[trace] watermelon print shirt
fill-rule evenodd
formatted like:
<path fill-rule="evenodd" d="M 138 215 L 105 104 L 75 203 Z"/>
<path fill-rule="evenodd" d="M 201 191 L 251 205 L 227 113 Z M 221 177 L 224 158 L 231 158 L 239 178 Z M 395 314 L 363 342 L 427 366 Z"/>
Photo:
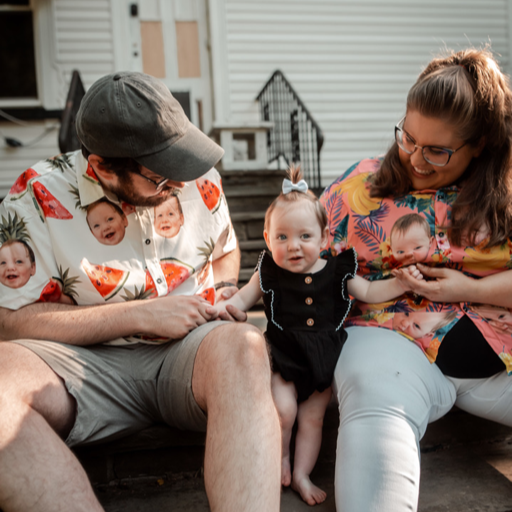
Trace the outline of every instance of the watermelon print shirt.
<path fill-rule="evenodd" d="M 485 232 L 475 246 L 459 247 L 452 246 L 447 238 L 445 226 L 449 225 L 452 205 L 456 198 L 459 189 L 455 186 L 434 190 L 414 191 L 400 198 L 370 198 L 368 180 L 380 167 L 383 158 L 361 160 L 327 188 L 320 199 L 328 214 L 330 233 L 330 252 L 335 255 L 349 248 L 355 248 L 358 255 L 358 273 L 370 281 L 391 278 L 391 270 L 405 264 L 400 254 L 393 254 L 391 239 L 392 230 L 394 243 L 396 231 L 392 228 L 405 216 L 414 220 L 415 232 L 420 241 L 414 244 L 427 247 L 418 253 L 419 261 L 431 266 L 442 266 L 462 271 L 475 279 L 512 268 L 512 241 L 493 248 L 484 248 L 487 240 Z M 345 325 L 372 326 L 394 330 L 420 346 L 430 361 L 434 363 L 440 345 L 445 335 L 463 315 L 468 315 L 506 366 L 508 374 L 512 375 L 512 312 L 506 308 L 470 303 L 435 303 L 409 292 L 396 300 L 379 304 L 368 304 L 356 302 Z"/>
<path fill-rule="evenodd" d="M 116 197 L 107 197 L 94 172 L 79 150 L 39 162 L 20 176 L 0 206 L 0 306 L 14 310 L 35 302 L 58 302 L 82 305 L 89 305 L 136 300 L 149 300 L 159 296 L 200 294 L 213 304 L 215 296 L 212 261 L 236 249 L 236 240 L 219 175 L 214 168 L 196 181 L 188 182 L 180 193 L 159 207 L 136 207 L 118 201 Z M 133 337 L 108 342 L 112 344 L 143 343 L 165 343 L 167 339 Z"/>

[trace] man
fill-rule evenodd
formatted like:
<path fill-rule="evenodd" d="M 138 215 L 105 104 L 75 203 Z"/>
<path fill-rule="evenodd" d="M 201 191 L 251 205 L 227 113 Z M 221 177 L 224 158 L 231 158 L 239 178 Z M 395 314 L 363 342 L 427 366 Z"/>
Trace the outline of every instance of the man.
<path fill-rule="evenodd" d="M 212 511 L 276 511 L 279 507 L 280 479 L 279 475 L 280 443 L 279 424 L 270 393 L 270 370 L 264 339 L 259 331 L 244 323 L 216 321 L 216 309 L 200 296 L 210 297 L 213 289 L 227 297 L 238 275 L 239 253 L 225 202 L 214 190 L 222 191 L 218 174 L 212 168 L 222 157 L 222 150 L 189 122 L 179 105 L 162 83 L 141 73 L 117 73 L 98 80 L 84 97 L 77 118 L 77 132 L 83 144 L 83 150 L 42 162 L 23 173 L 0 206 L 0 244 L 18 238 L 33 248 L 36 261 L 36 274 L 21 288 L 0 287 L 0 508 L 9 511 L 102 511 L 84 472 L 68 446 L 116 438 L 158 421 L 189 429 L 207 429 L 205 483 Z M 128 221 L 123 239 L 115 244 L 100 244 L 87 225 L 87 206 L 100 199 L 122 209 Z M 154 234 L 154 208 L 179 192 L 185 222 L 179 234 L 171 240 Z M 232 307 L 226 320 L 244 320 L 246 315 Z"/>

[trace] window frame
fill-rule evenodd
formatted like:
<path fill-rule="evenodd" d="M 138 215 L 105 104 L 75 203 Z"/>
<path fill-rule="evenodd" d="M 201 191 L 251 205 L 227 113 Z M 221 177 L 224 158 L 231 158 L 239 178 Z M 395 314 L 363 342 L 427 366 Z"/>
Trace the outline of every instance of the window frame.
<path fill-rule="evenodd" d="M 56 79 L 52 75 L 52 62 L 55 62 L 54 42 L 52 38 L 52 30 L 54 30 L 54 25 L 52 17 L 53 13 L 53 0 L 29 0 L 29 6 L 5 5 L 0 5 L 0 11 L 32 12 L 35 65 L 35 70 L 37 89 L 37 98 L 0 98 L 0 109 L 42 107 L 45 109 L 55 109 L 60 107 L 56 104 L 55 93 L 51 93 L 57 89 Z"/>

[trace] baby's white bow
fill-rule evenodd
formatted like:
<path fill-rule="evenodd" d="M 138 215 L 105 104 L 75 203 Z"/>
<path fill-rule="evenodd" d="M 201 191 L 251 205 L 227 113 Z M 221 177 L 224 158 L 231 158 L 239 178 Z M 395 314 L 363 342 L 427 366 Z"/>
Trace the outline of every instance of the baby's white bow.
<path fill-rule="evenodd" d="M 282 188 L 282 192 L 283 194 L 287 194 L 292 191 L 296 191 L 304 193 L 307 193 L 308 189 L 308 186 L 305 180 L 301 179 L 298 183 L 294 183 L 290 181 L 291 180 L 285 178 L 283 181 Z"/>

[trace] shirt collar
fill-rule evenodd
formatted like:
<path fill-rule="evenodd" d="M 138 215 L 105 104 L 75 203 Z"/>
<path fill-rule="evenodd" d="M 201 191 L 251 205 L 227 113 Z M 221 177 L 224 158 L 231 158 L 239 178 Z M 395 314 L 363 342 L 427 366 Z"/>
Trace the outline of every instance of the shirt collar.
<path fill-rule="evenodd" d="M 93 169 L 80 152 L 78 152 L 75 164 L 77 179 L 77 183 L 81 206 L 85 207 L 94 202 L 106 196 L 105 192 Z"/>

